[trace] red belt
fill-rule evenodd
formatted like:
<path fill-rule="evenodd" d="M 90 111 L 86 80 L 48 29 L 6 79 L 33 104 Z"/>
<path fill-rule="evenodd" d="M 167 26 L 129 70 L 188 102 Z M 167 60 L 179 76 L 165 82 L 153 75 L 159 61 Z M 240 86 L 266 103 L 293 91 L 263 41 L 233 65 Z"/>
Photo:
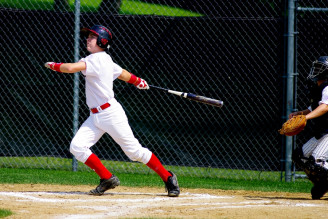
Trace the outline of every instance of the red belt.
<path fill-rule="evenodd" d="M 109 103 L 106 103 L 102 105 L 97 107 L 98 108 L 92 108 L 91 111 L 93 114 L 97 113 L 111 106 L 110 105 Z"/>

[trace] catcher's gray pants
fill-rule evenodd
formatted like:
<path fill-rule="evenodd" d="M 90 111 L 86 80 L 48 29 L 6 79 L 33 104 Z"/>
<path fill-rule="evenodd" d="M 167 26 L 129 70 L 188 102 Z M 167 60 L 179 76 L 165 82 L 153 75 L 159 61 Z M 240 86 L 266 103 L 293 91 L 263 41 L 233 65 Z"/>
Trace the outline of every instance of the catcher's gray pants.
<path fill-rule="evenodd" d="M 328 161 L 327 163 L 328 155 L 328 134 L 325 135 L 319 139 L 317 139 L 314 137 L 312 138 L 304 144 L 302 148 L 304 156 L 307 157 L 313 156 L 317 164 L 318 164 L 328 169 Z"/>

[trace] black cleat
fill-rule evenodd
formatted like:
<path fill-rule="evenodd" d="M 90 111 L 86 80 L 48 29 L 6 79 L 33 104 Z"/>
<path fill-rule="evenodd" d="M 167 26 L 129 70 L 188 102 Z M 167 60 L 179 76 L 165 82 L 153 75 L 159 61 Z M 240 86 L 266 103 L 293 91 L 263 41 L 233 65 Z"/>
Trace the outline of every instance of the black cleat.
<path fill-rule="evenodd" d="M 312 199 L 315 200 L 319 200 L 321 198 L 327 193 L 328 189 L 328 185 L 322 184 L 314 184 L 314 185 L 311 190 Z"/>
<path fill-rule="evenodd" d="M 108 189 L 112 189 L 121 184 L 120 183 L 119 178 L 114 175 L 112 175 L 111 178 L 107 179 L 100 179 L 100 184 L 94 189 L 90 190 L 88 194 L 91 195 L 100 196 L 104 194 L 104 192 L 108 190 Z"/>
<path fill-rule="evenodd" d="M 168 191 L 168 196 L 171 197 L 178 197 L 180 193 L 180 191 L 176 175 L 170 171 L 167 171 L 173 176 L 169 176 L 167 182 L 165 182 L 166 191 Z"/>

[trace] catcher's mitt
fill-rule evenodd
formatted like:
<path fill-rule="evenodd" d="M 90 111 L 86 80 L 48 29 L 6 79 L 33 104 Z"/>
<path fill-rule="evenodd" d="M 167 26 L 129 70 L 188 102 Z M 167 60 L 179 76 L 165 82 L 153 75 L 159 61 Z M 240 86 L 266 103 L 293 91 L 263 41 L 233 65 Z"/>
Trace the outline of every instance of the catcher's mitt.
<path fill-rule="evenodd" d="M 292 136 L 299 134 L 305 127 L 307 122 L 305 115 L 298 115 L 294 116 L 285 122 L 282 126 L 282 127 L 279 131 L 279 132 L 281 135 Z"/>

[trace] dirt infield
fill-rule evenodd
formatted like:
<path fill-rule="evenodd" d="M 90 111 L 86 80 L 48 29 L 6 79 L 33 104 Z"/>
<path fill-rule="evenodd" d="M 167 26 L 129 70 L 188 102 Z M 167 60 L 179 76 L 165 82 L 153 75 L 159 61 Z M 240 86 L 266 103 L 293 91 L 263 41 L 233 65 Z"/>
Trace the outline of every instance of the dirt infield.
<path fill-rule="evenodd" d="M 7 218 L 53 218 L 64 219 L 101 218 L 177 218 L 262 218 L 326 218 L 328 214 L 328 197 L 326 196 L 319 200 L 311 200 L 310 194 L 296 193 L 272 193 L 241 191 L 231 191 L 200 189 L 182 189 L 180 197 L 174 198 L 167 197 L 164 188 L 133 188 L 121 186 L 109 191 L 102 196 L 97 197 L 87 195 L 87 192 L 93 187 L 87 186 L 68 186 L 29 184 L 21 185 L 16 185 L 0 184 L 0 207 L 12 210 L 15 214 Z"/>

